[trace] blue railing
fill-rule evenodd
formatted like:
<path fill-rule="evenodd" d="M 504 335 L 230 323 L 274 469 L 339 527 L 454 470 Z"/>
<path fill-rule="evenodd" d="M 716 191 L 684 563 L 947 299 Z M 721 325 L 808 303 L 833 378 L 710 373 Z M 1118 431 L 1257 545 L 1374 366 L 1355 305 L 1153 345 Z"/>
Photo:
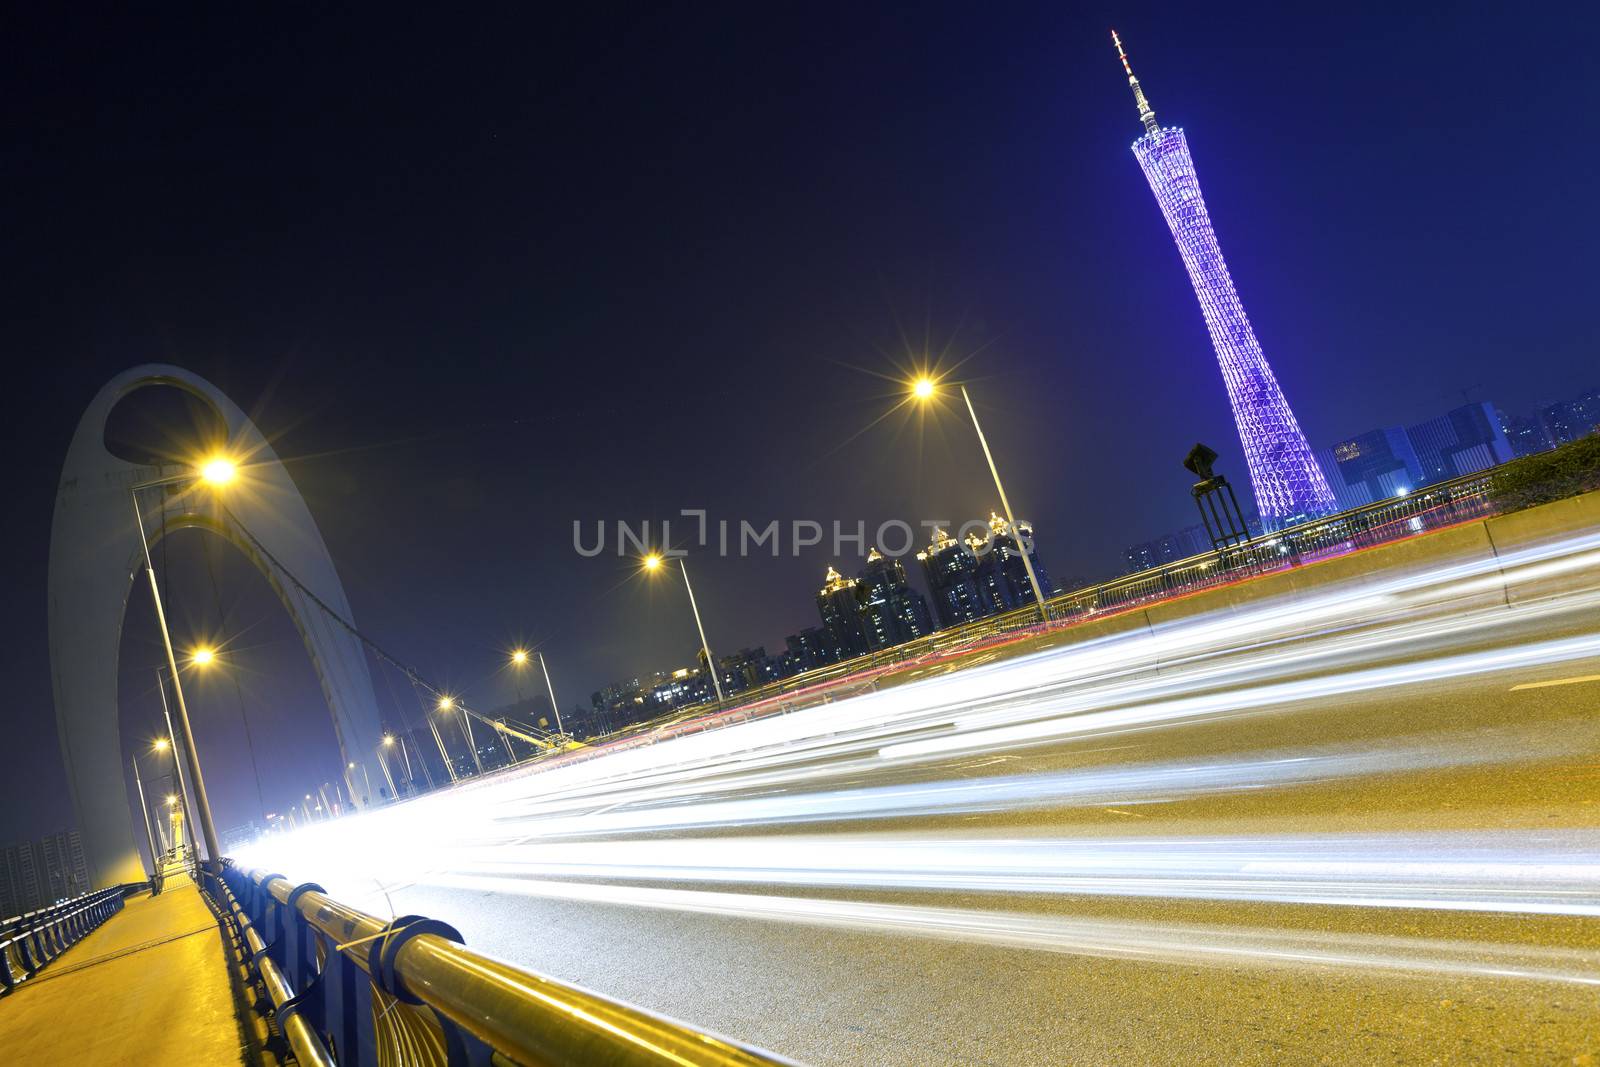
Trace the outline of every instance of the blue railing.
<path fill-rule="evenodd" d="M 7 994 L 33 976 L 122 908 L 126 887 L 118 886 L 85 895 L 0 922 L 0 985 Z"/>

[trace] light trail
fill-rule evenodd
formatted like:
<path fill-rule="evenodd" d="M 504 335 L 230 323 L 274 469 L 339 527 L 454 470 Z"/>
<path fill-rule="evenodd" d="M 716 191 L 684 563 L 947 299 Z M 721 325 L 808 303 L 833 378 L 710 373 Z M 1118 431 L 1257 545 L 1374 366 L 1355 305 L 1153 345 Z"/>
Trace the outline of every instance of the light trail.
<path fill-rule="evenodd" d="M 806 895 L 980 894 L 1000 900 L 1151 899 L 1590 918 L 1600 916 L 1600 829 L 1199 836 L 1176 824 L 1141 823 L 1142 838 L 1065 837 L 1059 828 L 957 833 L 932 821 L 1014 816 L 1024 828 L 1052 810 L 1160 805 L 1209 797 L 1263 795 L 1319 784 L 1418 780 L 1436 772 L 1593 762 L 1600 724 L 1575 714 L 1490 725 L 1482 718 L 1429 729 L 1390 727 L 1375 740 L 1357 702 L 1379 697 L 1398 708 L 1420 687 L 1506 686 L 1496 676 L 1521 675 L 1513 689 L 1547 685 L 1526 672 L 1600 661 L 1600 534 L 1297 597 L 1262 602 L 1159 626 L 1130 616 L 1127 630 L 725 727 L 574 759 L 553 759 L 421 799 L 267 839 L 240 857 L 348 892 L 430 886 L 930 935 L 1079 953 L 1221 963 L 1296 963 L 1593 983 L 1593 955 L 1467 944 L 1110 921 Z M 1002 763 L 1049 745 L 1047 766 L 979 773 L 973 761 Z M 1257 724 L 1291 725 L 1313 715 L 1316 744 L 1280 740 L 1311 735 L 1305 726 L 1278 731 L 1275 748 L 1254 739 Z"/>
<path fill-rule="evenodd" d="M 876 933 L 892 933 L 1020 949 L 1181 965 L 1283 967 L 1395 972 L 1445 977 L 1490 977 L 1594 987 L 1600 984 L 1600 967 L 1591 951 L 1421 938 L 1243 928 L 1229 926 L 1087 919 L 990 910 L 945 908 L 846 900 L 567 882 L 516 880 L 456 874 L 434 881 L 434 885 L 471 891 L 789 923 Z"/>

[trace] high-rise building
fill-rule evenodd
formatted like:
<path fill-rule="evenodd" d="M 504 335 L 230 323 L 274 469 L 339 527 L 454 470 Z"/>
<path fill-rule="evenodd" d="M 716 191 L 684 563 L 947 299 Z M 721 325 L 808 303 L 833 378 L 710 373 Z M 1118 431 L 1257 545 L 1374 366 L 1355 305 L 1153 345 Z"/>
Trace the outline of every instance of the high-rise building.
<path fill-rule="evenodd" d="M 830 565 L 827 571 L 824 585 L 817 595 L 816 602 L 823 626 L 829 633 L 842 658 L 847 659 L 866 654 L 869 650 L 868 641 L 862 627 L 855 579 L 846 578 Z"/>
<path fill-rule="evenodd" d="M 987 539 L 971 533 L 967 539 L 967 546 L 978 562 L 974 576 L 984 615 L 988 615 L 1019 608 L 1034 602 L 1033 589 L 1017 538 L 1011 535 L 1006 519 L 991 511 L 990 532 Z M 1023 541 L 1029 546 L 1029 556 L 1040 588 L 1047 598 L 1053 591 L 1048 573 L 1038 556 L 1031 525 L 1020 520 L 1017 525 Z"/>
<path fill-rule="evenodd" d="M 897 559 L 886 557 L 873 547 L 859 577 L 857 587 L 863 629 L 871 651 L 895 646 L 931 634 L 933 627 L 926 601 L 920 593 L 910 587 L 904 567 Z"/>
<path fill-rule="evenodd" d="M 56 901 L 80 895 L 90 890 L 88 870 L 79 832 L 62 830 L 34 841 L 14 844 L 0 849 L 0 920 L 43 907 Z"/>
<path fill-rule="evenodd" d="M 935 529 L 930 546 L 917 554 L 930 590 L 934 609 L 939 626 L 943 628 L 974 621 L 987 614 L 979 595 L 976 578 L 978 560 L 969 547 L 948 535 L 943 529 Z"/>
<path fill-rule="evenodd" d="M 1508 415 L 1502 411 L 1499 415 L 1502 429 L 1515 457 L 1519 458 L 1535 454 L 1550 449 L 1554 443 L 1543 421 L 1536 417 Z"/>
<path fill-rule="evenodd" d="M 1213 547 L 1210 536 L 1205 527 L 1195 524 L 1151 540 L 1130 546 L 1124 552 L 1131 573 L 1175 562 L 1212 551 Z"/>
<path fill-rule="evenodd" d="M 1497 411 L 1491 403 L 1483 402 L 1464 405 L 1435 418 L 1407 428 L 1406 433 L 1422 470 L 1424 483 L 1429 484 L 1467 475 L 1508 461 L 1513 457 L 1512 449 L 1501 426 Z"/>
<path fill-rule="evenodd" d="M 1600 389 L 1592 389 L 1575 400 L 1549 405 L 1539 410 L 1539 417 L 1554 445 L 1566 444 L 1583 438 L 1600 430 Z"/>
<path fill-rule="evenodd" d="M 1274 530 L 1303 519 L 1333 512 L 1338 504 L 1255 337 L 1224 260 L 1197 179 L 1183 129 L 1159 126 L 1115 31 L 1112 37 L 1129 80 L 1145 134 L 1131 145 L 1173 235 L 1195 291 L 1216 352 L 1247 461 L 1257 507 L 1265 526 Z"/>
<path fill-rule="evenodd" d="M 815 669 L 838 662 L 841 657 L 841 652 L 830 631 L 822 627 L 808 627 L 786 638 L 785 667 L 786 674 L 794 674 Z"/>
<path fill-rule="evenodd" d="M 1427 481 L 1417 455 L 1406 432 L 1397 426 L 1367 431 L 1318 452 L 1317 456 L 1341 509 L 1352 509 L 1407 493 Z"/>

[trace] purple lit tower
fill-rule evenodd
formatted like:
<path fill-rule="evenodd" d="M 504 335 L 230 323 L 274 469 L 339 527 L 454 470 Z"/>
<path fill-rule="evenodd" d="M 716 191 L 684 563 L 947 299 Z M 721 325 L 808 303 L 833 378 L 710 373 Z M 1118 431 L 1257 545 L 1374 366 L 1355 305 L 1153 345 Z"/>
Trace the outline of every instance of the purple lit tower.
<path fill-rule="evenodd" d="M 1257 506 L 1266 529 L 1275 530 L 1298 520 L 1337 511 L 1335 498 L 1256 339 L 1223 258 L 1200 189 L 1183 129 L 1159 126 L 1114 30 L 1113 40 L 1126 72 L 1146 134 L 1131 145 L 1171 230 L 1190 277 L 1215 348 L 1246 457 Z"/>

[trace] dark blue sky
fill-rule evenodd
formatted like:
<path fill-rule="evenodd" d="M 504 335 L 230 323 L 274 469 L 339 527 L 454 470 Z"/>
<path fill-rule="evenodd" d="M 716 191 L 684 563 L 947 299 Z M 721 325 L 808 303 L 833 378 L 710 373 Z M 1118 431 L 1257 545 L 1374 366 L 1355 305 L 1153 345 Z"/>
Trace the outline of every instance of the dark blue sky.
<path fill-rule="evenodd" d="M 682 7 L 645 16 L 267 16 L 253 22 L 224 11 L 166 21 L 39 14 L 12 28 L 3 155 L 13 444 L 6 652 L 8 750 L 37 755 L 0 779 L 1 837 L 67 822 L 51 717 L 43 586 L 54 481 L 80 409 L 109 375 L 141 361 L 173 361 L 207 376 L 254 413 L 292 466 L 343 574 L 358 621 L 430 673 L 491 704 L 497 647 L 544 638 L 565 704 L 614 678 L 688 662 L 696 640 L 677 589 L 642 590 L 615 557 L 583 560 L 571 548 L 573 520 L 657 519 L 694 506 L 731 520 L 909 520 L 985 513 L 994 500 L 968 428 L 955 415 L 922 428 L 895 417 L 854 438 L 897 400 L 880 375 L 924 345 L 975 356 L 965 366 L 1018 509 L 1036 521 L 1043 555 L 1058 579 L 1114 573 L 1122 546 L 1192 521 L 1182 454 L 1205 439 L 1242 483 L 1244 468 L 1204 326 L 1169 236 L 1128 147 L 1140 128 L 1107 33 L 1116 24 L 1161 121 L 1186 127 L 1213 217 L 1255 329 L 1314 445 L 1443 411 L 1471 392 L 1516 412 L 1591 387 L 1596 374 L 1594 142 L 1593 9 L 1468 8 L 1437 16 L 1371 8 L 930 5 L 914 12 L 744 5 Z M 326 747 L 313 677 L 265 587 L 239 559 L 175 538 L 168 556 L 188 627 L 238 633 L 240 684 L 196 703 L 203 743 L 231 782 L 218 821 L 241 822 L 255 802 L 238 703 L 278 734 L 312 739 L 273 753 L 264 792 L 290 796 Z M 691 562 L 714 649 L 766 643 L 815 620 L 811 599 L 830 554 Z M 143 599 L 134 597 L 123 653 L 126 733 L 144 731 L 155 706 L 138 681 L 156 656 Z"/>

